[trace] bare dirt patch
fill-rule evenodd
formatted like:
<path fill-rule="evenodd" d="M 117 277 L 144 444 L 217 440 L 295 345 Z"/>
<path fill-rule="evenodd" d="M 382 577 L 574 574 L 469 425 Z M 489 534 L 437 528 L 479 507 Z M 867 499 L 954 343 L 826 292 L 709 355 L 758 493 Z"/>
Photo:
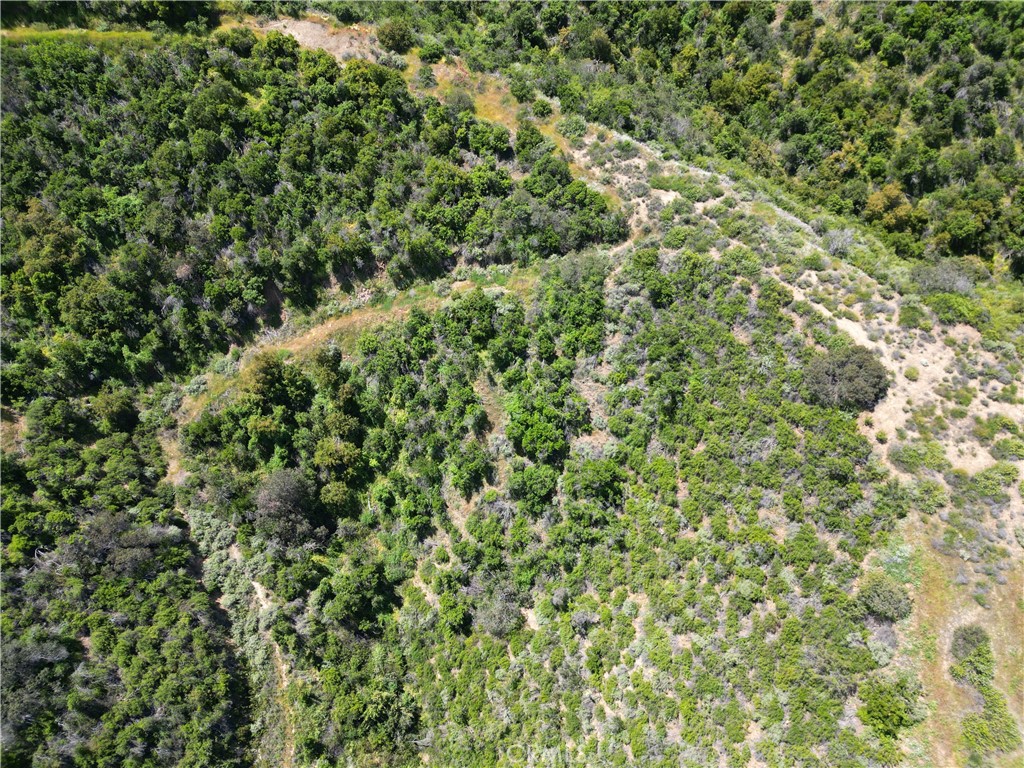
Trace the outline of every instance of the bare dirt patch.
<path fill-rule="evenodd" d="M 160 434 L 158 438 L 167 462 L 167 469 L 164 480 L 175 486 L 181 485 L 189 476 L 189 472 L 183 468 L 182 463 L 183 457 L 180 444 L 174 434 L 165 432 Z"/>
<path fill-rule="evenodd" d="M 26 423 L 23 415 L 18 414 L 4 406 L 0 414 L 0 450 L 7 452 L 13 452 L 18 450 L 24 436 Z"/>
<path fill-rule="evenodd" d="M 331 27 L 326 22 L 309 19 L 282 19 L 254 25 L 255 29 L 264 31 L 275 30 L 293 36 L 302 47 L 323 49 L 340 61 L 347 61 L 353 59 L 365 59 L 377 62 L 383 53 L 383 49 L 379 46 L 372 28 L 362 25 L 356 25 L 349 27 Z"/>

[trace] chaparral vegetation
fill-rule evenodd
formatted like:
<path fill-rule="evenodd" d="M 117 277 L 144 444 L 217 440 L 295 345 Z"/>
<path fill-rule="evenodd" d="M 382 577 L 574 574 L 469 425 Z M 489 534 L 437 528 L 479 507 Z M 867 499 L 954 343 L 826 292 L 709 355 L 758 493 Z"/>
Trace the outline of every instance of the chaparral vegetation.
<path fill-rule="evenodd" d="M 4 766 L 709 766 L 1011 766 L 1024 756 L 1024 204 L 1024 3 L 456 2 L 81 0 L 3 3 L 0 48 L 2 428 L 0 749 Z"/>

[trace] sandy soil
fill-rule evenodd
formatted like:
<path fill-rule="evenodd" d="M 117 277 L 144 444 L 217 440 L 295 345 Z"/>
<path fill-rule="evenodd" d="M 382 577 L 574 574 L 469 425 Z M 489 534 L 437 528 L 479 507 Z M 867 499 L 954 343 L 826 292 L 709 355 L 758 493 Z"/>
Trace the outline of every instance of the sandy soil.
<path fill-rule="evenodd" d="M 266 31 L 275 30 L 291 35 L 304 47 L 323 49 L 341 61 L 359 58 L 377 61 L 383 53 L 371 28 L 358 25 L 342 28 L 329 27 L 325 22 L 310 20 L 280 19 L 268 22 L 255 28 Z"/>

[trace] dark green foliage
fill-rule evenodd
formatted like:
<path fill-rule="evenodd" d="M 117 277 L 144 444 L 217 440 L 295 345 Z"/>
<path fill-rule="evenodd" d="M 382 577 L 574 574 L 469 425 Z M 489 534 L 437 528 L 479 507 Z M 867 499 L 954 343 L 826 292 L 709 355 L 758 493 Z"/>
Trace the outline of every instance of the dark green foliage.
<path fill-rule="evenodd" d="M 192 477 L 180 494 L 189 509 L 220 521 L 262 571 L 258 581 L 279 603 L 270 635 L 308 694 L 294 708 L 297 743 L 338 760 L 348 754 L 400 765 L 417 760 L 410 744 L 433 731 L 432 755 L 468 764 L 479 749 L 466 736 L 483 733 L 505 709 L 515 715 L 502 744 L 579 736 L 596 721 L 589 715 L 542 714 L 533 686 L 545 686 L 557 711 L 578 712 L 580 695 L 615 679 L 644 715 L 623 731 L 639 754 L 675 749 L 646 724 L 677 718 L 702 759 L 743 750 L 751 715 L 729 702 L 772 689 L 786 694 L 754 705 L 763 727 L 781 727 L 788 741 L 770 748 L 783 764 L 806 749 L 851 743 L 865 754 L 892 752 L 894 735 L 917 718 L 914 686 L 873 681 L 862 602 L 849 597 L 864 553 L 903 511 L 897 489 L 870 481 L 867 446 L 851 414 L 799 402 L 800 364 L 812 353 L 808 341 L 794 341 L 786 291 L 751 268 L 750 255 L 731 249 L 720 258 L 644 250 L 609 280 L 605 259 L 575 256 L 549 263 L 529 301 L 497 289 L 459 291 L 431 314 L 415 307 L 404 320 L 364 334 L 351 358 L 329 343 L 296 360 L 266 353 L 245 358 L 235 384 L 181 431 Z M 81 491 L 65 478 L 96 473 L 130 450 L 124 439 L 101 433 L 94 447 L 71 454 L 72 462 L 3 468 L 15 483 L 38 482 L 69 503 L 123 493 L 122 483 Z M 125 536 L 133 531 L 100 516 L 87 530 L 91 567 L 134 580 L 158 573 L 147 558 L 155 542 Z M 59 453 L 59 440 L 89 435 L 91 415 L 73 401 L 39 399 L 27 412 L 31 441 Z M 4 499 L 21 520 L 5 556 L 25 560 L 70 524 L 37 508 L 49 497 L 35 492 Z M 104 432 L 144 420 L 145 409 L 104 388 L 96 406 Z M 850 696 L 859 688 L 870 739 L 839 723 Z M 732 334 L 757 317 L 754 354 Z M 637 654 L 661 676 L 631 676 Z M 502 675 L 509 685 L 487 695 L 488 675 Z M 619 339 L 605 369 L 606 333 Z M 672 636 L 693 637 L 692 648 L 677 648 Z M 248 608 L 235 604 L 231 618 L 242 623 Z M 664 292 L 631 286 L 637 277 Z"/>
<path fill-rule="evenodd" d="M 3 27 L 11 27 L 23 24 L 47 24 L 57 27 L 76 26 L 86 28 L 100 24 L 130 27 L 147 27 L 151 29 L 183 28 L 190 32 L 203 32 L 209 23 L 215 20 L 217 14 L 215 3 L 199 0 L 195 2 L 181 3 L 164 0 L 112 0 L 108 2 L 96 2 L 89 0 L 55 3 L 41 3 L 22 0 L 15 0 L 4 5 Z"/>
<path fill-rule="evenodd" d="M 519 501 L 519 505 L 523 512 L 533 518 L 539 517 L 552 497 L 555 490 L 558 478 L 558 474 L 554 468 L 545 464 L 538 465 L 526 465 L 516 468 L 509 480 L 509 493 L 511 497 Z"/>
<path fill-rule="evenodd" d="M 402 18 L 384 20 L 377 28 L 377 38 L 385 49 L 399 53 L 405 53 L 415 44 L 414 32 L 409 20 Z"/>
<path fill-rule="evenodd" d="M 967 715 L 962 722 L 962 735 L 966 747 L 970 752 L 984 755 L 1001 752 L 1010 752 L 1020 748 L 1022 741 L 1017 725 L 1007 706 L 1005 697 L 992 683 L 995 673 L 995 662 L 988 634 L 981 626 L 972 624 L 959 627 L 954 632 L 950 650 L 956 661 L 950 668 L 950 673 L 957 681 L 973 686 L 980 693 L 982 701 L 982 712 Z"/>
<path fill-rule="evenodd" d="M 658 262 L 658 250 L 653 248 L 638 250 L 633 256 L 633 264 L 638 273 L 638 276 L 648 291 L 652 305 L 658 307 L 667 306 L 673 300 L 673 284 L 661 271 Z"/>
<path fill-rule="evenodd" d="M 875 354 L 866 348 L 854 345 L 830 352 L 814 359 L 805 370 L 805 382 L 813 399 L 822 404 L 860 410 L 870 409 L 883 398 L 888 388 L 888 373 Z"/>
<path fill-rule="evenodd" d="M 398 285 L 488 263 L 525 264 L 624 236 L 626 215 L 578 178 L 539 127 L 523 120 L 515 134 L 474 118 L 470 94 L 416 101 L 395 71 L 300 50 L 288 38 L 236 30 L 104 53 L 80 42 L 4 43 L 4 385 L 25 421 L 24 453 L 3 453 L 4 754 L 16 763 L 248 765 L 295 740 L 295 764 L 491 765 L 515 762 L 521 745 L 580 764 L 874 765 L 898 762 L 900 733 L 923 715 L 913 680 L 879 675 L 878 620 L 902 620 L 913 609 L 904 587 L 860 565 L 919 497 L 879 469 L 850 409 L 870 407 L 886 392 L 886 374 L 868 350 L 847 347 L 764 269 L 774 247 L 735 200 L 747 190 L 692 173 L 652 180 L 678 196 L 661 210 L 665 247 L 551 259 L 489 289 L 461 289 L 429 313 L 438 293 L 420 286 L 401 295 L 393 323 L 289 356 L 240 354 L 217 361 L 218 384 L 180 410 L 165 378 L 200 369 L 211 354 L 318 303 L 326 285 L 338 284 L 339 300 L 380 267 Z M 372 19 L 385 46 L 405 51 L 422 36 L 424 61 L 459 55 L 471 69 L 508 71 L 515 97 L 538 116 L 557 98 L 568 135 L 596 120 L 679 152 L 738 156 L 840 212 L 859 213 L 896 249 L 938 259 L 908 278 L 944 323 L 981 306 L 960 266 L 1014 245 L 1014 129 L 992 99 L 1012 104 L 1019 84 L 1000 68 L 1018 33 L 992 34 L 1007 11 L 918 5 L 848 10 L 823 25 L 812 3 L 696 5 L 315 3 L 347 22 Z M 986 637 L 965 630 L 954 635 L 955 677 L 978 687 L 983 709 L 963 720 L 969 750 L 1009 750 L 1018 745 Z M 1020 479 L 1007 462 L 968 478 L 948 474 L 949 505 L 982 509 Z M 926 443 L 900 440 L 891 457 L 901 466 L 944 468 Z M 170 447 L 176 418 L 185 457 L 166 463 L 157 435 Z M 240 3 L 239 11 L 305 13 L 305 6 Z M 978 425 L 1009 459 L 1015 450 L 993 425 Z M 928 310 L 907 304 L 905 324 L 924 328 Z M 636 144 L 614 139 L 615 158 L 636 158 Z M 977 21 L 953 44 L 949 19 Z M 698 223 L 694 202 L 721 199 L 706 209 L 715 222 Z M 925 83 L 913 94 L 901 87 L 911 71 Z M 171 463 L 178 488 L 159 482 Z"/>
<path fill-rule="evenodd" d="M 912 602 L 905 588 L 883 572 L 871 572 L 864 579 L 860 587 L 859 598 L 870 613 L 877 617 L 891 621 L 897 621 L 907 618 L 912 612 Z"/>
<path fill-rule="evenodd" d="M 454 42 L 471 69 L 506 73 L 520 102 L 534 92 L 559 100 L 567 135 L 577 135 L 581 117 L 644 140 L 654 140 L 685 158 L 716 154 L 744 161 L 760 174 L 787 181 L 795 189 L 835 213 L 860 215 L 902 257 L 1008 256 L 1020 271 L 1022 255 L 1019 157 L 1020 128 L 1002 106 L 1020 100 L 1019 55 L 1022 34 L 1016 4 L 892 4 L 879 13 L 874 5 L 856 5 L 835 16 L 802 4 L 786 4 L 784 13 L 768 2 L 756 6 L 640 3 L 621 5 L 572 2 L 515 6 L 515 13 L 495 5 L 400 7 L 416 28 Z M 387 19 L 394 7 L 322 1 L 321 5 L 345 18 Z"/>
<path fill-rule="evenodd" d="M 341 67 L 323 52 L 300 51 L 294 39 L 272 31 L 262 38 L 237 28 L 204 40 L 182 39 L 151 49 L 128 44 L 112 58 L 81 41 L 5 42 L 3 227 L 3 295 L 13 332 L 4 335 L 5 403 L 26 402 L 38 393 L 88 393 L 107 377 L 140 383 L 194 367 L 260 328 L 280 324 L 282 305 L 313 306 L 332 273 L 342 283 L 370 275 L 378 261 L 399 284 L 446 269 L 464 251 L 483 261 L 526 261 L 624 235 L 622 218 L 610 213 L 605 198 L 572 179 L 565 161 L 534 144 L 538 169 L 525 186 L 514 183 L 504 163 L 513 159 L 509 130 L 432 100 L 415 102 L 398 73 L 360 60 Z M 476 153 L 486 162 L 467 162 L 459 152 Z M 65 147 L 61 123 L 76 137 Z"/>
<path fill-rule="evenodd" d="M 156 480 L 165 471 L 151 421 L 140 419 L 132 393 L 108 384 L 91 409 L 74 400 L 38 398 L 28 410 L 24 455 L 3 454 L 3 591 L 4 595 L 3 716 L 5 763 L 28 765 L 37 761 L 81 761 L 116 764 L 144 760 L 153 765 L 201 764 L 244 765 L 248 762 L 246 684 L 213 600 L 191 568 L 196 555 L 185 525 L 173 507 L 172 488 Z"/>
<path fill-rule="evenodd" d="M 863 704 L 858 714 L 865 723 L 875 729 L 879 735 L 890 738 L 895 737 L 901 729 L 918 722 L 921 718 L 915 706 L 920 691 L 905 678 L 890 681 L 879 678 L 871 678 L 858 688 L 858 697 Z"/>
<path fill-rule="evenodd" d="M 621 506 L 623 499 L 625 474 L 615 461 L 607 460 L 588 460 L 581 463 L 578 467 L 570 468 L 571 486 L 567 489 L 571 497 L 578 499 L 590 499 L 611 507 Z"/>
<path fill-rule="evenodd" d="M 990 686 L 995 674 L 995 660 L 992 652 L 990 638 L 983 628 L 976 625 L 967 625 L 956 628 L 950 650 L 957 662 L 950 667 L 950 672 L 954 678 L 960 682 L 969 684 L 979 689 Z"/>
<path fill-rule="evenodd" d="M 436 41 L 427 41 L 421 47 L 419 51 L 420 59 L 426 64 L 432 64 L 440 62 L 444 55 L 445 51 L 443 45 Z"/>
<path fill-rule="evenodd" d="M 492 474 L 492 463 L 485 449 L 475 440 L 471 440 L 460 447 L 458 451 L 449 457 L 452 483 L 467 500 Z"/>
<path fill-rule="evenodd" d="M 581 260 L 564 260 L 560 262 L 556 273 L 549 276 L 546 294 L 546 314 L 550 325 L 558 328 L 562 356 L 572 359 L 580 353 L 595 355 L 601 351 L 604 336 L 604 308 L 603 283 L 609 267 L 603 259 L 587 257 Z"/>
<path fill-rule="evenodd" d="M 341 481 L 354 492 L 323 555 L 306 548 L 274 549 L 276 593 L 296 600 L 308 589 L 316 609 L 301 619 L 305 641 L 293 640 L 295 665 L 325 670 L 330 633 L 351 633 L 383 654 L 394 627 L 419 628 L 399 645 L 414 676 L 397 686 L 374 721 L 348 719 L 338 707 L 365 705 L 337 696 L 328 718 L 365 752 L 386 736 L 454 717 L 475 732 L 495 716 L 471 670 L 500 670 L 512 646 L 529 661 L 528 679 L 546 680 L 542 659 L 577 670 L 594 687 L 606 671 L 620 669 L 635 634 L 633 609 L 613 589 L 623 580 L 652 601 L 643 628 L 652 662 L 669 671 L 684 663 L 694 667 L 696 695 L 722 717 L 687 720 L 732 744 L 743 740 L 746 714 L 712 702 L 761 685 L 785 686 L 793 697 L 781 717 L 809 717 L 811 725 L 790 737 L 817 744 L 835 738 L 843 703 L 835 681 L 859 679 L 875 665 L 865 647 L 832 646 L 832 638 L 861 633 L 863 609 L 829 584 L 834 580 L 848 588 L 858 568 L 826 547 L 821 530 L 838 533 L 841 550 L 857 554 L 900 513 L 881 491 L 859 484 L 868 450 L 849 415 L 782 400 L 780 384 L 799 385 L 799 373 L 771 334 L 759 339 L 767 366 L 730 354 L 731 327 L 752 310 L 780 337 L 788 331 L 785 294 L 763 278 L 753 305 L 741 254 L 726 256 L 727 271 L 691 255 L 677 271 L 661 272 L 662 254 L 643 253 L 635 261 L 643 274 L 658 272 L 673 286 L 670 295 L 654 324 L 623 320 L 606 302 L 606 267 L 599 259 L 569 258 L 548 268 L 529 309 L 509 294 L 475 289 L 456 295 L 432 315 L 413 310 L 406 321 L 363 336 L 354 367 L 326 349 L 304 366 L 261 358 L 241 374 L 246 387 L 187 431 L 186 444 L 211 467 L 202 469 L 206 495 L 233 484 L 245 499 L 276 465 L 295 466 L 323 493 Z M 581 435 L 597 430 L 576 382 L 592 349 L 601 354 L 608 322 L 625 341 L 608 377 L 608 424 L 622 439 L 596 434 L 608 447 L 576 449 Z M 753 679 L 725 675 L 720 655 L 710 647 L 681 660 L 671 649 L 667 633 L 715 633 L 719 615 L 728 628 L 748 616 L 756 628 L 741 648 L 731 628 L 723 642 L 759 658 Z M 749 512 L 780 484 L 797 526 L 781 540 Z M 527 629 L 523 608 L 541 617 L 552 580 L 551 610 L 564 617 L 566 637 L 590 637 L 588 653 L 574 657 L 558 640 L 560 629 Z M 790 593 L 783 572 L 802 592 L 826 601 L 826 610 L 761 618 L 765 599 L 784 601 Z M 257 455 L 245 454 L 256 412 L 287 428 Z M 537 734 L 542 727 L 518 684 L 503 694 L 505 705 L 523 714 L 514 732 Z M 663 690 L 637 680 L 634 688 L 652 719 L 677 710 Z M 500 423 L 490 423 L 475 389 L 495 387 L 507 406 Z M 358 448 L 365 459 L 356 475 L 327 458 L 345 443 Z M 441 755 L 468 755 L 454 733 L 435 748 Z M 644 349 L 646 390 L 637 389 L 634 359 Z M 431 601 L 428 606 L 408 582 L 417 570 Z M 847 512 L 866 495 L 875 500 L 866 515 Z M 798 660 L 810 651 L 821 666 L 804 670 Z M 353 685 L 377 685 L 362 672 L 346 678 Z M 530 638 L 550 645 L 527 652 L 521 643 Z M 698 539 L 664 533 L 701 528 Z M 799 696 L 829 703 L 808 709 Z M 574 723 L 560 720 L 559 733 L 573 733 Z M 517 350 L 506 359 L 495 353 L 509 344 Z M 295 393 L 278 407 L 281 386 Z M 493 451 L 482 438 L 499 430 Z M 510 449 L 522 454 L 502 470 Z M 582 596 L 591 582 L 600 599 Z M 452 543 L 437 549 L 439 531 Z M 677 572 L 681 587 L 662 576 Z M 329 738 L 309 736 L 331 750 Z M 276 547 L 253 536 L 256 547 Z"/>
<path fill-rule="evenodd" d="M 506 378 L 511 377 L 507 386 L 515 392 L 508 404 L 509 423 L 507 429 L 508 436 L 519 452 L 535 461 L 560 465 L 568 451 L 570 437 L 586 429 L 590 421 L 585 403 L 572 386 L 570 378 L 571 371 L 564 366 L 534 364 L 525 374 L 520 370 L 506 374 Z"/>
<path fill-rule="evenodd" d="M 930 330 L 933 325 L 925 309 L 917 302 L 909 302 L 905 301 L 900 305 L 898 321 L 901 326 L 907 328 L 916 328 L 924 330 Z"/>
<path fill-rule="evenodd" d="M 954 632 L 950 651 L 956 660 L 962 662 L 972 654 L 978 648 L 990 642 L 988 634 L 981 626 L 974 624 L 959 626 Z"/>
<path fill-rule="evenodd" d="M 4 211 L 14 253 L 5 247 L 4 295 L 11 297 L 14 332 L 5 335 L 5 391 L 14 401 L 27 401 L 24 457 L 4 456 L 5 662 L 5 750 L 13 761 L 68 759 L 74 743 L 80 760 L 117 763 L 229 765 L 251 762 L 245 673 L 232 654 L 220 611 L 196 578 L 198 563 L 168 486 L 156 482 L 166 470 L 155 430 L 168 422 L 159 399 L 117 381 L 151 379 L 205 357 L 247 311 L 260 318 L 289 279 L 299 294 L 323 261 L 302 244 L 271 250 L 257 217 L 279 180 L 295 185 L 320 174 L 356 172 L 355 154 L 320 153 L 324 166 L 310 165 L 293 98 L 281 103 L 280 124 L 269 125 L 227 86 L 187 97 L 192 69 L 172 74 L 176 60 L 218 55 L 232 59 L 239 79 L 262 88 L 297 87 L 296 71 L 313 84 L 303 108 L 323 108 L 325 123 L 342 132 L 329 140 L 342 151 L 360 120 L 415 119 L 414 107 L 387 72 L 358 64 L 341 74 L 334 63 L 298 53 L 284 38 L 228 33 L 221 48 L 181 44 L 149 54 L 128 49 L 121 55 L 161 72 L 166 105 L 141 107 L 156 86 L 142 87 L 134 113 L 100 115 L 121 125 L 142 121 L 143 141 L 162 141 L 153 158 L 172 165 L 126 166 L 78 143 L 66 160 L 87 183 L 100 160 L 171 190 L 165 172 L 182 173 L 200 148 L 221 169 L 192 179 L 194 192 L 214 206 L 209 225 L 185 215 L 182 229 L 150 230 L 136 216 L 134 194 L 71 198 L 67 179 L 37 178 L 36 194 L 19 212 L 20 176 L 11 176 Z M 397 600 L 395 588 L 410 573 L 408 558 L 361 552 L 330 578 L 314 555 L 335 535 L 359 543 L 363 496 L 370 481 L 381 476 L 379 518 L 394 524 L 401 541 L 414 542 L 446 518 L 440 488 L 445 472 L 467 496 L 490 476 L 489 456 L 473 438 L 441 469 L 446 447 L 483 430 L 488 423 L 466 376 L 474 361 L 432 359 L 420 377 L 442 383 L 428 398 L 409 403 L 410 413 L 437 408 L 443 441 L 429 427 L 384 419 L 379 391 L 399 404 L 410 383 L 383 359 L 369 397 L 366 382 L 326 348 L 305 368 L 265 354 L 247 362 L 236 399 L 205 412 L 182 433 L 208 494 L 190 500 L 238 526 L 239 541 L 273 553 L 278 566 L 264 581 L 282 600 L 303 600 L 319 588 L 326 631 L 339 639 L 305 650 L 350 673 L 324 690 L 333 728 L 319 746 L 336 754 L 353 748 L 396 756 L 416 721 L 417 706 L 403 690 L 404 661 L 386 637 Z M 396 348 L 381 353 L 425 362 L 445 336 L 466 356 L 490 346 L 506 367 L 527 354 L 521 303 L 475 294 L 454 307 L 446 326 L 417 315 Z M 86 76 L 66 98 L 88 102 L 102 77 L 96 52 L 71 43 L 12 49 L 4 44 L 5 72 L 32 76 L 48 57 L 78 57 Z M 372 235 L 346 228 L 322 234 L 332 261 L 357 269 L 373 260 Z M 408 251 L 417 268 L 434 269 L 443 259 L 439 237 L 452 238 L 431 208 L 418 211 L 437 233 L 409 236 Z M 462 179 L 477 201 L 510 192 L 508 173 L 480 164 Z M 143 122 L 147 114 L 180 110 L 187 101 L 192 136 Z M 386 158 L 408 174 L 392 146 L 377 141 L 364 153 L 370 168 Z M 256 257 L 227 269 L 215 252 L 229 241 Z M 372 188 L 352 177 L 350 211 L 363 207 Z M 15 126 L 31 121 L 31 104 L 23 99 L 9 120 Z M 161 259 L 144 240 L 183 249 L 175 259 Z M 114 67 L 111 88 L 135 88 L 129 74 Z M 96 392 L 92 398 L 32 396 L 48 391 Z M 242 152 L 246 122 L 259 152 Z M 276 623 L 275 639 L 289 646 L 293 638 Z M 236 183 L 234 201 L 213 200 Z M 339 87 L 349 100 L 334 115 Z M 262 201 L 246 211 L 244 199 L 254 194 Z M 30 145 L 6 142 L 14 156 Z M 281 252 L 281 269 L 266 261 Z M 386 473 L 401 459 L 404 473 Z M 440 191 L 434 211 L 448 206 Z M 136 181 L 114 177 L 130 191 Z"/>
<path fill-rule="evenodd" d="M 1011 712 L 1002 693 L 990 685 L 985 685 L 980 688 L 983 704 L 982 712 L 967 715 L 962 722 L 963 737 L 965 744 L 970 751 L 983 754 L 1012 752 L 1021 748 L 1022 738 L 1018 725 Z"/>
<path fill-rule="evenodd" d="M 515 153 L 520 162 L 530 162 L 537 152 L 546 145 L 546 140 L 543 135 L 532 122 L 527 121 L 523 121 L 520 125 L 515 137 Z"/>

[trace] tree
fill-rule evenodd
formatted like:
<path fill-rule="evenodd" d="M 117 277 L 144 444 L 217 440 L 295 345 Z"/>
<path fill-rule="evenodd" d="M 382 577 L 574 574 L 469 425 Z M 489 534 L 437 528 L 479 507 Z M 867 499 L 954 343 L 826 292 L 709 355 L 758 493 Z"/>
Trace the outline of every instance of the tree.
<path fill-rule="evenodd" d="M 278 538 L 289 544 L 299 543 L 308 539 L 314 530 L 310 522 L 313 511 L 312 486 L 300 470 L 292 469 L 282 469 L 270 473 L 260 484 L 255 495 L 255 506 L 249 516 L 257 532 L 269 538 Z"/>
<path fill-rule="evenodd" d="M 805 369 L 805 381 L 812 398 L 822 405 L 863 410 L 872 408 L 884 397 L 889 385 L 888 372 L 873 352 L 862 346 L 854 345 L 815 358 Z"/>
<path fill-rule="evenodd" d="M 385 20 L 378 28 L 377 33 L 378 40 L 385 49 L 398 53 L 405 53 L 415 44 L 415 37 L 413 29 L 408 20 L 402 18 Z"/>
<path fill-rule="evenodd" d="M 880 618 L 892 621 L 897 621 L 907 618 L 912 612 L 912 602 L 905 588 L 883 572 L 873 572 L 866 576 L 860 589 L 859 598 L 869 612 Z"/>
<path fill-rule="evenodd" d="M 518 467 L 514 470 L 509 479 L 509 491 L 511 496 L 519 501 L 520 509 L 526 514 L 533 518 L 539 517 L 555 490 L 559 474 L 550 466 L 545 464 Z"/>

